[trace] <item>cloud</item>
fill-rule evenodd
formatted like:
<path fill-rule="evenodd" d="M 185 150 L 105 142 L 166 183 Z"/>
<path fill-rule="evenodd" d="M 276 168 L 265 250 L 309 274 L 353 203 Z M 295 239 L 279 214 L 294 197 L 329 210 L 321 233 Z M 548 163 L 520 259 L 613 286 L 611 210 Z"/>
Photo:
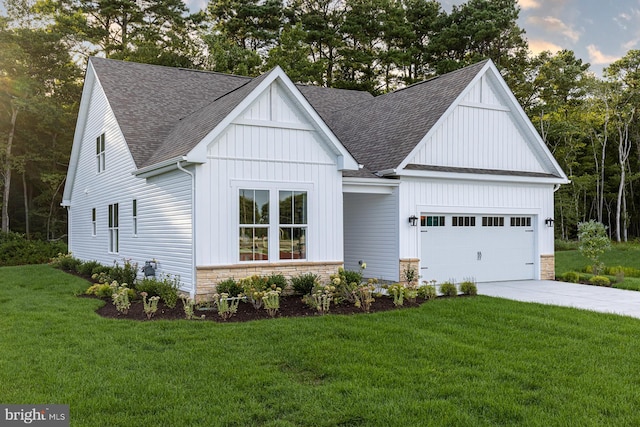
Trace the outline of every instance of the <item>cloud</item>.
<path fill-rule="evenodd" d="M 200 10 L 206 9 L 207 4 L 207 0 L 182 0 L 191 12 L 196 12 Z"/>
<path fill-rule="evenodd" d="M 555 53 L 561 51 L 563 48 L 549 41 L 543 40 L 538 39 L 538 40 L 528 40 L 529 50 L 534 54 L 538 54 L 544 51 L 549 51 Z"/>
<path fill-rule="evenodd" d="M 518 0 L 518 3 L 523 10 L 534 9 L 540 8 L 541 6 L 540 2 L 536 0 Z"/>
<path fill-rule="evenodd" d="M 546 31 L 551 32 L 559 33 L 563 35 L 573 42 L 577 42 L 580 37 L 580 33 L 559 19 L 551 16 L 543 17 L 535 16 L 531 16 L 526 20 L 531 24 L 541 28 Z"/>
<path fill-rule="evenodd" d="M 607 55 L 600 51 L 595 45 L 592 44 L 587 46 L 587 48 L 591 64 L 600 65 L 607 65 L 621 58 L 618 56 Z"/>

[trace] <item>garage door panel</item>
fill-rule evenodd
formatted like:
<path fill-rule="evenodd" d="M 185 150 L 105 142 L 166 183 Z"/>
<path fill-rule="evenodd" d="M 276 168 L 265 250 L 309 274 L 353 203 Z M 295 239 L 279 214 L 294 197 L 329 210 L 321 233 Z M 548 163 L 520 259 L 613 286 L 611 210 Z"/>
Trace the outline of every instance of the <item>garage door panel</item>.
<path fill-rule="evenodd" d="M 475 216 L 475 226 L 469 226 L 469 221 L 466 222 L 467 226 L 453 226 L 453 224 L 462 224 L 462 218 L 468 218 L 470 215 L 450 214 L 444 216 L 444 221 L 439 221 L 438 226 L 427 226 L 425 221 L 421 220 L 421 272 L 422 280 L 435 280 L 439 282 L 452 279 L 459 281 L 469 278 L 479 281 L 522 280 L 535 278 L 535 231 L 530 225 L 536 223 L 529 217 L 519 217 L 515 222 L 510 215 Z"/>

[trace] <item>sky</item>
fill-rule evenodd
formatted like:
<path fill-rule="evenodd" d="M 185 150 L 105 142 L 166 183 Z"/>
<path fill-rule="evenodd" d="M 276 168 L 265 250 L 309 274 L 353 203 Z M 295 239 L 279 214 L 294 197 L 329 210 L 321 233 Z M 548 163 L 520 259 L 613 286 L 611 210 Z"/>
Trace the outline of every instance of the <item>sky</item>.
<path fill-rule="evenodd" d="M 530 50 L 535 54 L 545 50 L 556 52 L 563 49 L 573 50 L 576 56 L 591 65 L 591 71 L 601 76 L 603 68 L 623 56 L 631 49 L 640 49 L 640 0 L 517 0 L 521 9 L 518 25 L 525 30 Z M 453 5 L 465 4 L 467 0 L 439 0 L 445 11 L 450 12 Z M 206 0 L 183 0 L 192 11 L 198 10 L 206 5 Z"/>
<path fill-rule="evenodd" d="M 530 50 L 535 54 L 547 50 L 554 52 L 565 49 L 574 51 L 576 57 L 591 65 L 591 71 L 598 75 L 602 75 L 602 70 L 612 62 L 623 57 L 630 49 L 640 49 L 640 0 L 517 0 L 521 9 L 518 25 L 525 30 Z M 466 0 L 441 0 L 444 9 L 450 11 L 452 5 L 464 4 Z"/>

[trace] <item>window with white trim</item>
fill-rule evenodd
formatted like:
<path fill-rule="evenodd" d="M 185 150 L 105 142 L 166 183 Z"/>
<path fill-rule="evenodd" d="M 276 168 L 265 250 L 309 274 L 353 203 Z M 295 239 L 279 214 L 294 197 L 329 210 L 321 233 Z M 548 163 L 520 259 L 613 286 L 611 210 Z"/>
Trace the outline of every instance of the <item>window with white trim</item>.
<path fill-rule="evenodd" d="M 96 155 L 97 173 L 104 172 L 106 163 L 105 162 L 105 134 L 103 133 L 96 138 Z"/>
<path fill-rule="evenodd" d="M 92 208 L 92 235 L 94 238 L 97 234 L 97 212 L 96 208 Z"/>
<path fill-rule="evenodd" d="M 133 199 L 132 204 L 132 222 L 133 236 L 137 238 L 138 232 L 138 220 L 137 203 L 137 199 Z"/>
<path fill-rule="evenodd" d="M 260 261 L 269 259 L 269 190 L 239 189 L 239 257 L 240 261 Z"/>
<path fill-rule="evenodd" d="M 108 221 L 109 243 L 109 253 L 119 253 L 119 207 L 117 203 L 109 205 L 108 210 Z"/>
<path fill-rule="evenodd" d="M 253 189 L 239 188 L 238 200 L 239 216 L 239 261 L 296 260 L 307 259 L 308 217 L 308 191 L 297 189 L 284 190 L 275 187 L 270 189 Z"/>
<path fill-rule="evenodd" d="M 279 191 L 279 259 L 306 259 L 307 212 L 307 191 Z"/>

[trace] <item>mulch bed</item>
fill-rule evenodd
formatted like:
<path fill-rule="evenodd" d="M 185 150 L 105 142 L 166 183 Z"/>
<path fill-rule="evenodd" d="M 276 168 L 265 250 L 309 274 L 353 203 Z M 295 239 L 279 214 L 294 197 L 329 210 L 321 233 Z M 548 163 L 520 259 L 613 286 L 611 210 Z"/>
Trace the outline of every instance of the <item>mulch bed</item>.
<path fill-rule="evenodd" d="M 220 318 L 215 310 L 194 310 L 197 316 L 204 314 L 207 321 L 228 322 L 243 322 L 271 318 L 264 309 L 257 310 L 249 303 L 241 302 L 238 307 L 238 312 L 226 321 Z M 316 310 L 309 307 L 302 302 L 302 296 L 287 296 L 280 299 L 280 308 L 275 317 L 300 317 L 319 316 Z M 98 315 L 109 318 L 148 321 L 141 301 L 132 301 L 131 306 L 127 314 L 119 313 L 109 299 L 105 300 L 105 305 L 97 310 Z M 167 307 L 161 300 L 158 305 L 158 310 L 150 320 L 169 320 L 186 319 L 182 301 L 179 300 L 175 308 Z M 413 303 L 405 301 L 403 306 L 397 307 L 393 304 L 392 298 L 384 296 L 375 299 L 370 309 L 371 313 L 419 306 L 425 301 L 420 299 Z M 332 304 L 330 310 L 330 314 L 336 314 L 347 315 L 365 313 L 360 309 L 351 304 L 343 304 L 336 306 Z"/>

